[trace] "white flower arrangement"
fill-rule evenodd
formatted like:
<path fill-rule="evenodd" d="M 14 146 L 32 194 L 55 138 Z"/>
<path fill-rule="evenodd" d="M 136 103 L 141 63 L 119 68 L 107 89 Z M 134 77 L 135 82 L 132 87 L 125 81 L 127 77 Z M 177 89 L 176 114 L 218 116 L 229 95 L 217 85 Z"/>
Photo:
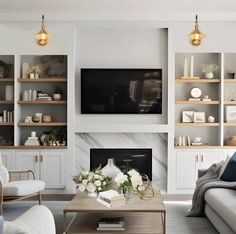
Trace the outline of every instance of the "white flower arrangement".
<path fill-rule="evenodd" d="M 127 174 L 125 174 L 122 172 L 117 175 L 115 179 L 114 179 L 118 186 L 119 186 L 118 190 L 123 193 L 127 192 L 132 186 L 133 190 L 136 190 L 140 187 L 138 186 L 142 186 L 143 184 L 142 176 L 136 170 L 132 169 L 127 172 Z"/>
<path fill-rule="evenodd" d="M 78 191 L 83 192 L 87 192 L 91 193 L 104 191 L 105 190 L 109 187 L 112 179 L 102 174 L 101 167 L 99 167 L 93 171 L 83 171 L 77 175 L 73 177 L 73 180 L 77 187 Z"/>
<path fill-rule="evenodd" d="M 203 65 L 202 72 L 205 73 L 214 72 L 218 72 L 219 68 L 220 67 L 216 64 L 205 64 L 207 65 Z"/>

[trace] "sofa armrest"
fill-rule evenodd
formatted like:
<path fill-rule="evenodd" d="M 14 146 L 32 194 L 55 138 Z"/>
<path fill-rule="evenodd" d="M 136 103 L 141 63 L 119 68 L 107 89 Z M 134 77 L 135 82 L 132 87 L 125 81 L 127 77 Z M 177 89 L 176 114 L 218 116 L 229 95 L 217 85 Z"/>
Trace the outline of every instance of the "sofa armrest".
<path fill-rule="evenodd" d="M 25 179 L 29 180 L 32 176 L 33 181 L 34 179 L 35 181 L 36 177 L 35 173 L 31 170 L 27 170 L 23 171 L 9 171 L 9 175 L 10 181 L 20 180 Z"/>
<path fill-rule="evenodd" d="M 207 171 L 207 169 L 199 169 L 198 172 L 198 178 L 200 178 L 205 175 L 205 174 Z"/>

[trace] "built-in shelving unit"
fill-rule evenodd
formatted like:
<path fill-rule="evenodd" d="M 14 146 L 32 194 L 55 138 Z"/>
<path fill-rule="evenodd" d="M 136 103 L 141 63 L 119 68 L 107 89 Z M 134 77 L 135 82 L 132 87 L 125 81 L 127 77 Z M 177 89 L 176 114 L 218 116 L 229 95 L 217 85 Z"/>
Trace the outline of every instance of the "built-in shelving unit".
<path fill-rule="evenodd" d="M 14 83 L 14 78 L 0 78 L 0 83 Z M 1 57 L 1 56 L 0 55 L 0 57 Z"/>
<path fill-rule="evenodd" d="M 175 137 L 177 138 L 181 136 L 190 136 L 191 141 L 196 137 L 201 137 L 204 143 L 209 144 L 205 146 L 175 146 L 175 149 L 214 149 L 227 148 L 231 149 L 236 147 L 236 146 L 229 146 L 225 145 L 227 140 L 232 136 L 236 136 L 236 119 L 232 122 L 226 122 L 226 106 L 236 106 L 236 81 L 234 72 L 236 67 L 236 53 L 196 53 L 192 54 L 186 53 L 177 53 L 175 61 L 175 84 L 176 82 L 175 89 L 175 122 L 176 120 Z M 182 111 L 206 112 L 206 122 L 202 123 L 182 123 Z M 194 76 L 202 77 L 200 79 L 190 80 L 180 78 L 183 76 L 184 58 L 188 58 L 189 62 L 192 55 L 194 56 Z M 214 74 L 214 79 L 205 79 L 202 70 L 202 66 L 205 64 L 217 64 L 219 67 L 219 72 Z M 190 91 L 192 87 L 199 87 L 202 91 L 202 97 L 207 94 L 211 100 L 210 101 L 188 100 Z M 208 123 L 208 116 L 214 116 L 215 120 L 214 123 Z"/>
<path fill-rule="evenodd" d="M 54 78 L 47 78 L 31 79 L 21 79 L 23 78 L 18 79 L 18 82 L 23 83 L 66 83 L 67 81 L 67 79 L 65 78 L 58 78 L 52 77 Z"/>
<path fill-rule="evenodd" d="M 58 122 L 42 123 L 32 123 L 18 122 L 17 125 L 19 126 L 28 127 L 33 126 L 38 127 L 53 126 L 67 126 L 67 123 L 65 122 Z"/>
<path fill-rule="evenodd" d="M 16 103 L 21 104 L 26 104 L 41 105 L 66 105 L 67 103 L 67 101 L 19 101 Z"/>

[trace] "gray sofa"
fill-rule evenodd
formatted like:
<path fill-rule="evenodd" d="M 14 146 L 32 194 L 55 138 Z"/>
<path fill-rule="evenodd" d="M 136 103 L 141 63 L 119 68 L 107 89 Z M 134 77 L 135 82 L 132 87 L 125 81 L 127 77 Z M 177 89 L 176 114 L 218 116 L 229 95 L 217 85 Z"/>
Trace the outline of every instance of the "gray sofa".
<path fill-rule="evenodd" d="M 214 188 L 207 190 L 204 197 L 205 201 L 205 213 L 208 218 L 212 224 L 213 224 L 220 234 L 235 234 L 236 232 L 236 190 L 221 188 Z M 199 170 L 198 173 L 198 177 L 200 177 L 207 171 L 205 170 Z"/>

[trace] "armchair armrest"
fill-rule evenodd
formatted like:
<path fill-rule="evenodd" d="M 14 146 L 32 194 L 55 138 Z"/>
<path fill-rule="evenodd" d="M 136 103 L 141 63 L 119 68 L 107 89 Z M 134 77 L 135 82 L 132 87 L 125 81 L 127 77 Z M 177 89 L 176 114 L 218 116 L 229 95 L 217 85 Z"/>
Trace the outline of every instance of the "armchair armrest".
<path fill-rule="evenodd" d="M 23 176 L 23 174 L 24 176 L 25 174 L 24 179 L 28 179 L 29 181 L 30 177 L 31 174 L 32 177 L 34 181 L 36 178 L 36 177 L 35 173 L 31 170 L 23 170 L 25 171 L 21 170 L 23 171 L 9 171 L 9 173 L 10 181 L 19 180 L 21 180 Z"/>
<path fill-rule="evenodd" d="M 204 177 L 204 175 L 207 171 L 207 169 L 199 169 L 198 172 L 198 179 L 202 177 L 203 175 Z"/>

